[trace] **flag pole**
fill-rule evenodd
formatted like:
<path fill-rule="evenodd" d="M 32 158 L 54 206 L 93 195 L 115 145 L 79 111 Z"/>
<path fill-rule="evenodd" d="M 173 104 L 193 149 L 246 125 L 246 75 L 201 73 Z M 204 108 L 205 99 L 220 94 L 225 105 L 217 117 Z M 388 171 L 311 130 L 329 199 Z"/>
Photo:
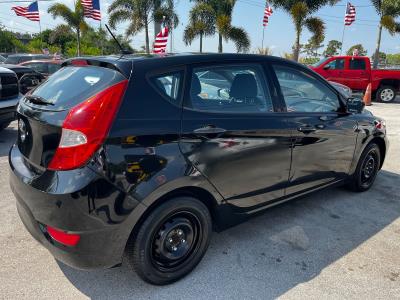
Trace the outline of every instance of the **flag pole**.
<path fill-rule="evenodd" d="M 262 41 L 262 51 L 264 51 L 264 45 L 265 31 L 265 26 L 263 26 L 263 30 Z"/>
<path fill-rule="evenodd" d="M 345 18 L 343 28 L 342 38 L 341 43 L 342 43 L 340 53 L 340 55 L 342 55 L 343 49 L 344 38 L 345 34 L 346 24 L 346 17 L 349 4 L 350 3 L 348 3 L 345 8 Z"/>
<path fill-rule="evenodd" d="M 343 45 L 344 41 L 345 31 L 346 26 L 344 23 L 342 37 L 341 44 L 342 42 L 341 47 L 340 55 L 342 55 L 343 49 Z"/>
<path fill-rule="evenodd" d="M 43 42 L 42 33 L 41 22 L 40 13 L 39 4 L 39 0 L 37 0 L 38 5 L 39 21 L 39 27 L 40 41 L 41 45 L 40 43 L 41 50 L 43 53 Z"/>

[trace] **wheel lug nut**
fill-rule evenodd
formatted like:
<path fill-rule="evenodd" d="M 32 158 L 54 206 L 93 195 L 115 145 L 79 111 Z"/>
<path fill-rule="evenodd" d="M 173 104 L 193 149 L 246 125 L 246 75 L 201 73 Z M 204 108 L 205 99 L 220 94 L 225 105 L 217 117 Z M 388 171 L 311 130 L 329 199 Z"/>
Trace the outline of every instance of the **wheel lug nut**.
<path fill-rule="evenodd" d="M 172 243 L 173 241 L 173 239 L 171 238 L 169 238 L 169 242 Z"/>

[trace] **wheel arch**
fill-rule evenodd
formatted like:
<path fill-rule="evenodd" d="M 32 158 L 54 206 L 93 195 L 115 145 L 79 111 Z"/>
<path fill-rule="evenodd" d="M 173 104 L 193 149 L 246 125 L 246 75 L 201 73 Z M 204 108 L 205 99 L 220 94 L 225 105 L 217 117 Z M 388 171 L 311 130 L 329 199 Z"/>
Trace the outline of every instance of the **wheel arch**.
<path fill-rule="evenodd" d="M 150 214 L 160 205 L 166 201 L 172 200 L 173 198 L 182 197 L 192 197 L 197 199 L 206 205 L 206 206 L 210 212 L 212 220 L 213 228 L 215 231 L 219 231 L 220 225 L 222 221 L 219 215 L 219 207 L 221 203 L 221 199 L 217 199 L 215 195 L 210 191 L 203 187 L 193 186 L 182 186 L 167 192 L 152 201 L 150 205 L 148 205 L 138 218 L 134 225 L 131 228 L 131 230 L 125 246 L 125 248 L 130 244 L 135 237 L 141 225 Z"/>
<path fill-rule="evenodd" d="M 386 155 L 387 147 L 386 143 L 383 138 L 379 137 L 374 137 L 366 146 L 370 145 L 368 144 L 376 143 L 378 146 L 380 150 L 381 156 L 380 169 L 381 169 L 385 160 Z"/>
<path fill-rule="evenodd" d="M 378 87 L 378 89 L 383 87 L 385 86 L 389 86 L 394 87 L 398 92 L 400 89 L 400 79 L 382 79 L 379 84 Z"/>

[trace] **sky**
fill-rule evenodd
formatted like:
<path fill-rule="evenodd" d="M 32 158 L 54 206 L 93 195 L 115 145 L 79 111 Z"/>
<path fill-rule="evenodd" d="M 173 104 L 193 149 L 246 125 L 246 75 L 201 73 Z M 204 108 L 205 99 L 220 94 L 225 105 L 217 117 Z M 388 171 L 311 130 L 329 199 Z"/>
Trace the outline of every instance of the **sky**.
<path fill-rule="evenodd" d="M 352 4 L 356 6 L 357 12 L 357 20 L 351 27 L 346 27 L 344 39 L 344 49 L 346 50 L 353 45 L 361 43 L 368 51 L 368 55 L 372 55 L 375 49 L 378 29 L 378 17 L 369 0 L 353 0 Z M 234 10 L 233 19 L 233 25 L 243 27 L 249 34 L 251 41 L 251 53 L 261 46 L 263 31 L 262 23 L 265 0 L 238 0 Z M 286 12 L 276 9 L 270 19 L 269 25 L 265 30 L 265 40 L 264 45 L 269 47 L 273 50 L 273 54 L 279 56 L 286 52 L 291 52 L 295 37 L 294 27 L 290 18 Z M 341 40 L 343 31 L 343 23 L 345 8 L 347 1 L 342 1 L 332 7 L 326 6 L 313 15 L 323 19 L 326 23 L 326 33 L 325 46 L 331 39 Z M 0 0 L 0 22 L 10 30 L 31 33 L 39 32 L 39 24 L 17 16 L 10 8 L 15 5 L 24 6 L 28 3 L 16 3 L 19 1 Z M 178 27 L 173 31 L 172 40 L 173 52 L 184 52 L 199 51 L 199 41 L 195 40 L 192 45 L 186 46 L 182 40 L 184 29 L 188 21 L 188 14 L 193 4 L 188 0 L 175 0 L 177 13 L 180 20 Z M 48 7 L 54 3 L 61 2 L 73 8 L 74 0 L 67 0 L 61 1 L 51 0 L 49 1 L 39 1 L 39 6 L 41 13 L 42 29 L 52 28 L 61 23 L 61 19 L 53 19 L 47 12 Z M 388 32 L 384 30 L 382 38 L 381 50 L 387 53 L 400 53 L 400 35 L 392 37 Z M 204 52 L 217 52 L 217 36 L 204 39 Z M 141 32 L 131 39 L 133 48 L 139 49 L 144 43 L 145 37 L 144 32 Z M 112 0 L 100 0 L 104 25 L 108 19 L 107 10 Z M 233 42 L 224 42 L 224 52 L 236 52 Z M 122 23 L 117 26 L 117 34 L 123 34 L 127 25 Z M 301 43 L 306 43 L 310 35 L 305 29 L 301 39 Z M 99 22 L 89 20 L 88 23 L 93 26 L 99 26 Z M 153 36 L 153 28 L 150 35 Z"/>

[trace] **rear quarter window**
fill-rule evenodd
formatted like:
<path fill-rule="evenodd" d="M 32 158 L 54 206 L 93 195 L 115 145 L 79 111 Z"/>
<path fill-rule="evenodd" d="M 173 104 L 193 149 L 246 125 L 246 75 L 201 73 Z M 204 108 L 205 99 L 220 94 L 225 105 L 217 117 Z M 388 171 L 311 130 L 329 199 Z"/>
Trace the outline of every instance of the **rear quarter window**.
<path fill-rule="evenodd" d="M 63 68 L 52 75 L 31 94 L 40 97 L 52 104 L 51 108 L 55 110 L 62 110 L 69 109 L 86 100 L 92 96 L 113 85 L 125 79 L 125 77 L 120 73 L 114 70 L 100 67 L 88 66 L 69 66 Z"/>
<path fill-rule="evenodd" d="M 170 102 L 175 105 L 180 106 L 180 101 L 179 97 L 181 88 L 182 76 L 182 72 L 174 72 L 166 74 L 154 76 L 151 79 L 153 85 L 158 92 L 162 95 Z"/>

